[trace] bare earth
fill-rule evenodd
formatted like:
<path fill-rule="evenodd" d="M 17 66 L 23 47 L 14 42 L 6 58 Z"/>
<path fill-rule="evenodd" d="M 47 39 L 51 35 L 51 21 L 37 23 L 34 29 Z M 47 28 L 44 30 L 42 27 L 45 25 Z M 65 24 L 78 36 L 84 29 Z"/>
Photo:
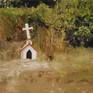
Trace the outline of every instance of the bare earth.
<path fill-rule="evenodd" d="M 80 72 L 69 67 L 68 65 L 59 63 L 50 63 L 44 62 L 40 63 L 36 62 L 31 62 L 28 60 L 22 61 L 24 60 L 14 60 L 14 61 L 0 65 L 0 93 L 93 93 L 93 74 L 92 76 L 93 72 L 92 74 L 89 69 L 89 72 L 88 69 L 81 69 Z"/>

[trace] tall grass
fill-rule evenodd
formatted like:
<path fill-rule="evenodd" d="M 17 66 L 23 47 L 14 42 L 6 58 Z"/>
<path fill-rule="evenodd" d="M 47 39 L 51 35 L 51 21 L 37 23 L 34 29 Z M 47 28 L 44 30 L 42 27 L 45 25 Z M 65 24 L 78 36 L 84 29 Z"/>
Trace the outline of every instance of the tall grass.
<path fill-rule="evenodd" d="M 70 64 L 77 63 L 83 63 L 92 62 L 93 60 L 92 61 L 93 57 L 93 49 L 91 48 L 70 48 L 68 47 L 67 49 L 67 47 L 63 50 L 65 51 L 59 51 L 61 52 L 55 51 L 54 54 L 54 60 L 53 58 L 52 62 L 60 63 L 59 62 Z M 22 47 L 24 43 L 22 42 L 0 42 L 0 60 L 7 60 L 20 59 L 20 48 Z M 40 62 L 49 60 L 48 59 L 46 53 L 41 51 L 37 46 L 37 48 L 38 55 L 37 60 Z M 48 52 L 48 53 L 52 54 L 49 52 Z M 36 48 L 36 45 L 34 45 L 35 46 Z"/>
<path fill-rule="evenodd" d="M 19 50 L 21 46 L 21 41 L 20 43 L 14 42 L 0 42 L 0 60 L 5 61 L 13 60 L 14 59 L 18 59 L 19 58 L 20 50 Z"/>

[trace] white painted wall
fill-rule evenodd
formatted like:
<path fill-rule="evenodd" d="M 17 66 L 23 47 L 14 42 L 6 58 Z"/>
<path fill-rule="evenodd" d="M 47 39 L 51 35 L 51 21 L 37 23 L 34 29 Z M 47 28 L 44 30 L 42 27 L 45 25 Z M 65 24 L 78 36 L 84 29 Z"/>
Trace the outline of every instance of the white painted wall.
<path fill-rule="evenodd" d="M 32 60 L 35 60 L 37 57 L 37 53 L 30 45 L 28 46 L 21 51 L 21 59 L 26 59 L 26 55 L 29 49 L 32 53 Z"/>

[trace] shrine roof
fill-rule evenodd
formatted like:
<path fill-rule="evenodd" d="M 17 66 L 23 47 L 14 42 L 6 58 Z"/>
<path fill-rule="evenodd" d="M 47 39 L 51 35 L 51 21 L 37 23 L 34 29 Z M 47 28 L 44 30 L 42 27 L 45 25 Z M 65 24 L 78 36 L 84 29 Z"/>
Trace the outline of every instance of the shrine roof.
<path fill-rule="evenodd" d="M 34 49 L 32 46 L 32 42 L 33 41 L 30 40 L 26 41 L 26 45 L 25 43 L 24 45 L 21 49 L 20 51 L 22 51 L 29 46 L 30 46 Z M 36 49 L 35 48 L 35 50 L 36 50 Z"/>

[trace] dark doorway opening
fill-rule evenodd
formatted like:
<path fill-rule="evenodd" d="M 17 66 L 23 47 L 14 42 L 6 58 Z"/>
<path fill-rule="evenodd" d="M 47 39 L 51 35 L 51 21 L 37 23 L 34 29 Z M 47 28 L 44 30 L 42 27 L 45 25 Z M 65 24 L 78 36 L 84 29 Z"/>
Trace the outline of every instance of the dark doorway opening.
<path fill-rule="evenodd" d="M 26 56 L 27 59 L 32 59 L 32 53 L 29 49 Z"/>

